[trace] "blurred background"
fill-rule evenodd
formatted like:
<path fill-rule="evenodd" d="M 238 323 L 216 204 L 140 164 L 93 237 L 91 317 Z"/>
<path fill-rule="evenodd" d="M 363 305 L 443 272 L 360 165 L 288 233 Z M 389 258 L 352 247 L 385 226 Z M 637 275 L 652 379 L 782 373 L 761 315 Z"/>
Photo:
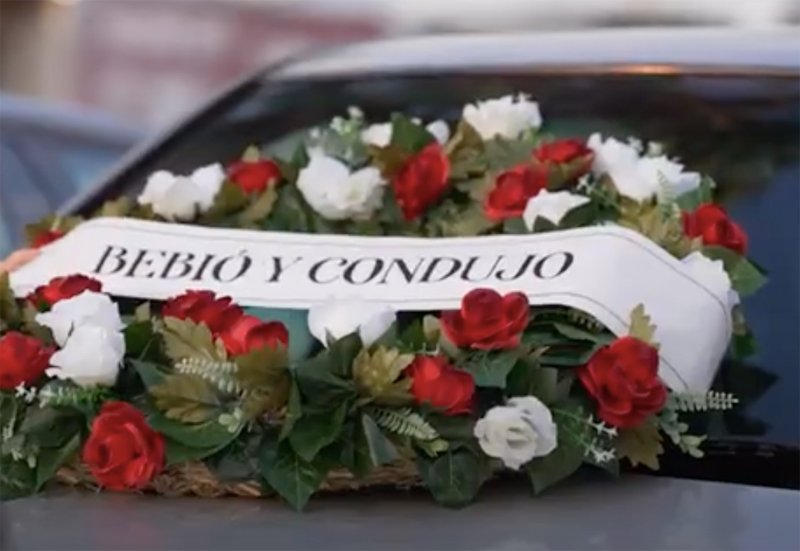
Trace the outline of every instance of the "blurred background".
<path fill-rule="evenodd" d="M 800 3 L 791 0 L 237 0 L 0 0 L 0 91 L 85 106 L 147 128 L 162 126 L 191 109 L 219 88 L 255 68 L 309 48 L 375 37 L 462 31 L 552 30 L 641 25 L 719 25 L 749 27 L 766 27 L 797 23 Z"/>

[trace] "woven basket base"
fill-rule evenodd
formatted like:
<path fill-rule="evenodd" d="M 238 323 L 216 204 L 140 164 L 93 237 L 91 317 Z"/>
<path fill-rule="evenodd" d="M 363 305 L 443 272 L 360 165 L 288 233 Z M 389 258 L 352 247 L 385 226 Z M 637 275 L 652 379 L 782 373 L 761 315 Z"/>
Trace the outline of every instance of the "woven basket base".
<path fill-rule="evenodd" d="M 187 496 L 210 497 L 236 496 L 241 497 L 259 497 L 266 495 L 260 483 L 256 481 L 232 482 L 221 482 L 202 462 L 190 462 L 169 467 L 155 478 L 144 491 L 166 496 Z M 330 472 L 320 488 L 323 492 L 337 493 L 372 487 L 385 487 L 408 488 L 422 485 L 414 462 L 404 460 L 375 469 L 363 479 L 356 479 L 348 470 L 338 470 Z M 60 483 L 76 487 L 97 488 L 96 484 L 86 470 L 78 466 L 61 468 L 57 474 L 57 479 Z"/>

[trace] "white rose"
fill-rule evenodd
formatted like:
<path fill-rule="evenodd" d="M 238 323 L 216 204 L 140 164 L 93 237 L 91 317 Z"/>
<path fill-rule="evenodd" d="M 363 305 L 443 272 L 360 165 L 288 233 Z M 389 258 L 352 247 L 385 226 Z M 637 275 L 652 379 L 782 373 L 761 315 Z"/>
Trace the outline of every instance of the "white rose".
<path fill-rule="evenodd" d="M 541 126 L 542 122 L 538 104 L 521 95 L 515 97 L 510 95 L 484 101 L 479 101 L 474 104 L 467 104 L 463 110 L 463 119 L 473 127 L 485 141 L 498 136 L 508 138 L 517 138 L 524 131 L 530 128 L 537 128 Z"/>
<path fill-rule="evenodd" d="M 327 346 L 327 340 L 328 334 L 335 339 L 339 339 L 349 334 L 358 332 L 365 347 L 369 346 L 379 339 L 390 327 L 396 321 L 396 313 L 388 306 L 356 300 L 334 300 L 312 306 L 309 311 L 308 318 L 308 329 L 315 338 Z"/>
<path fill-rule="evenodd" d="M 376 168 L 368 167 L 351 173 L 347 165 L 333 158 L 320 155 L 311 157 L 309 164 L 298 174 L 297 186 L 305 199 L 313 209 L 325 218 L 332 220 L 357 219 L 366 219 L 381 206 L 386 183 Z"/>
<path fill-rule="evenodd" d="M 571 193 L 566 191 L 554 192 L 549 192 L 546 190 L 542 190 L 535 196 L 528 200 L 523 215 L 525 223 L 529 230 L 533 230 L 535 222 L 538 217 L 545 218 L 557 226 L 566 214 L 573 209 L 589 202 L 589 198 L 581 195 Z"/>
<path fill-rule="evenodd" d="M 557 429 L 549 409 L 537 398 L 533 396 L 511 398 L 507 405 L 492 408 L 475 424 L 474 433 L 481 448 L 488 456 L 501 459 L 506 467 L 516 470 L 535 457 L 545 456 L 553 451 L 557 444 Z"/>
<path fill-rule="evenodd" d="M 659 200 L 677 197 L 698 187 L 702 178 L 695 172 L 683 172 L 684 166 L 662 155 L 641 157 L 639 151 L 634 145 L 623 143 L 610 137 L 604 141 L 599 134 L 593 134 L 586 143 L 594 152 L 593 172 L 599 175 L 606 174 L 610 177 L 621 194 L 637 201 L 643 201 L 656 195 Z"/>
<path fill-rule="evenodd" d="M 46 375 L 62 379 L 69 379 L 83 387 L 98 385 L 111 386 L 115 383 L 121 363 L 125 353 L 125 343 L 122 333 L 97 326 L 85 325 L 76 328 L 71 334 L 65 346 L 51 357 L 50 361 L 51 367 L 46 370 Z"/>
<path fill-rule="evenodd" d="M 138 198 L 139 205 L 151 205 L 155 213 L 169 220 L 191 220 L 199 211 L 204 212 L 210 208 L 225 179 L 225 172 L 219 163 L 196 169 L 190 176 L 176 175 L 167 171 L 157 171 L 149 177 L 143 191 Z"/>
<path fill-rule="evenodd" d="M 38 323 L 51 329 L 54 338 L 58 345 L 63 347 L 67 342 L 72 331 L 85 326 L 96 326 L 111 332 L 120 331 L 123 327 L 119 312 L 118 307 L 107 295 L 90 291 L 85 291 L 79 295 L 57 302 L 49 312 L 39 313 L 35 318 Z"/>
<path fill-rule="evenodd" d="M 389 145 L 391 141 L 392 131 L 392 124 L 388 122 L 371 125 L 361 132 L 361 138 L 364 143 L 378 147 L 385 147 Z M 426 125 L 426 130 L 433 135 L 440 144 L 444 144 L 450 139 L 450 130 L 446 122 L 442 120 L 437 120 Z M 418 120 L 413 121 L 419 124 Z"/>
<path fill-rule="evenodd" d="M 709 289 L 713 294 L 727 300 L 727 305 L 729 310 L 740 303 L 740 298 L 737 292 L 733 290 L 730 278 L 724 267 L 722 260 L 712 260 L 697 250 L 682 259 L 682 263 L 690 270 L 691 276 Z"/>

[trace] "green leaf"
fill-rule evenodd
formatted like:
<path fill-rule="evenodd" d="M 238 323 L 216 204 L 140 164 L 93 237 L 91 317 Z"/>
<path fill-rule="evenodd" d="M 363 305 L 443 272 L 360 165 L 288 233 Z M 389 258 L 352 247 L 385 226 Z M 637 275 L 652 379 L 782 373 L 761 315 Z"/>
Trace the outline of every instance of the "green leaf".
<path fill-rule="evenodd" d="M 485 352 L 478 352 L 474 353 L 470 353 L 459 365 L 463 370 L 471 374 L 477 387 L 493 387 L 503 389 L 506 385 L 506 379 L 508 375 L 514 367 L 519 358 L 516 352 L 501 352 L 497 353 Z"/>
<path fill-rule="evenodd" d="M 628 334 L 632 337 L 636 338 L 644 342 L 657 347 L 654 338 L 657 327 L 651 323 L 651 317 L 645 313 L 644 304 L 638 304 L 632 311 L 630 315 L 630 324 Z"/>
<path fill-rule="evenodd" d="M 161 384 L 170 373 L 163 367 L 151 362 L 138 360 L 130 360 L 131 366 L 136 370 L 144 385 L 148 388 Z"/>
<path fill-rule="evenodd" d="M 41 450 L 37 458 L 36 477 L 35 491 L 37 491 L 54 476 L 58 469 L 64 465 L 79 451 L 81 442 L 80 433 L 76 432 L 64 445 L 56 448 L 45 448 Z"/>
<path fill-rule="evenodd" d="M 13 499 L 30 495 L 35 492 L 36 482 L 36 471 L 24 461 L 16 461 L 9 455 L 0 455 L 0 500 L 4 500 Z"/>
<path fill-rule="evenodd" d="M 531 233 L 530 232 L 523 218 L 519 217 L 505 219 L 503 226 L 503 234 L 523 235 Z"/>
<path fill-rule="evenodd" d="M 682 211 L 693 211 L 701 205 L 712 201 L 714 184 L 710 178 L 704 177 L 701 181 L 699 187 L 693 190 L 679 196 L 675 201 Z"/>
<path fill-rule="evenodd" d="M 351 377 L 353 364 L 358 354 L 364 348 L 358 332 L 354 332 L 339 339 L 330 341 L 327 350 L 321 353 L 329 358 L 332 371 L 336 374 L 343 377 Z"/>
<path fill-rule="evenodd" d="M 204 422 L 190 425 L 169 419 L 152 409 L 146 412 L 148 422 L 153 429 L 163 434 L 167 437 L 187 447 L 209 450 L 218 449 L 235 439 L 243 427 L 243 425 L 232 433 L 227 426 L 220 423 L 218 419 L 210 419 Z"/>
<path fill-rule="evenodd" d="M 297 511 L 301 511 L 309 499 L 322 483 L 331 465 L 324 461 L 309 462 L 305 461 L 294 452 L 288 442 L 279 443 L 273 434 L 264 436 L 259 452 L 261 474 L 269 485 Z"/>
<path fill-rule="evenodd" d="M 616 442 L 617 455 L 621 458 L 627 458 L 634 467 L 640 463 L 645 465 L 654 470 L 658 470 L 659 466 L 658 456 L 664 451 L 661 442 L 661 437 L 656 419 L 652 417 L 639 426 L 632 428 L 620 429 Z"/>
<path fill-rule="evenodd" d="M 503 138 L 499 136 L 486 141 L 484 144 L 489 171 L 504 171 L 522 163 L 532 162 L 533 144 L 524 140 L 514 140 Z"/>
<path fill-rule="evenodd" d="M 106 218 L 111 217 L 118 217 L 116 218 L 127 217 L 131 212 L 135 205 L 133 201 L 130 197 L 123 196 L 111 201 L 106 201 L 101 207 L 96 214 L 95 217 L 102 217 Z"/>
<path fill-rule="evenodd" d="M 425 484 L 437 502 L 445 506 L 456 508 L 465 506 L 473 500 L 489 474 L 487 465 L 473 453 L 467 449 L 463 448 L 455 451 L 450 451 L 431 459 L 420 457 L 418 463 L 420 474 Z"/>
<path fill-rule="evenodd" d="M 407 378 L 399 380 L 404 370 L 414 359 L 414 354 L 401 354 L 398 349 L 378 346 L 372 354 L 366 349 L 362 349 L 353 362 L 353 378 L 360 395 L 373 401 L 378 404 L 399 406 L 404 405 L 413 401 L 413 397 L 410 393 L 411 380 Z"/>
<path fill-rule="evenodd" d="M 283 185 L 278 188 L 277 192 L 278 196 L 269 217 L 262 224 L 263 229 L 271 231 L 280 231 L 310 233 L 314 225 L 313 216 L 296 186 L 292 185 Z M 286 173 L 282 167 L 282 173 Z"/>
<path fill-rule="evenodd" d="M 155 405 L 168 418 L 191 424 L 200 423 L 216 417 L 222 412 L 222 404 L 215 388 L 211 383 L 196 375 L 182 374 L 166 375 L 160 384 L 149 387 L 148 392 L 153 397 Z"/>
<path fill-rule="evenodd" d="M 212 206 L 202 217 L 203 221 L 218 221 L 226 216 L 241 210 L 248 204 L 248 197 L 240 187 L 227 180 L 222 185 L 215 198 Z"/>
<path fill-rule="evenodd" d="M 272 185 L 256 197 L 238 216 L 238 222 L 241 227 L 245 227 L 260 223 L 269 216 L 278 198 L 278 193 L 275 185 Z"/>
<path fill-rule="evenodd" d="M 162 331 L 167 355 L 176 363 L 185 358 L 205 359 L 215 361 L 225 361 L 227 357 L 223 346 L 215 342 L 211 332 L 206 325 L 188 320 L 183 320 L 171 317 L 165 317 Z"/>
<path fill-rule="evenodd" d="M 335 441 L 340 435 L 349 404 L 345 402 L 332 411 L 326 411 L 304 414 L 295 422 L 289 434 L 289 440 L 296 453 L 305 461 L 312 461 L 322 448 Z"/>
<path fill-rule="evenodd" d="M 546 456 L 535 458 L 528 463 L 525 468 L 533 488 L 535 494 L 539 494 L 559 482 L 569 477 L 579 469 L 583 461 L 584 451 L 582 447 L 576 443 L 565 439 L 561 439 L 559 433 L 559 441 L 556 449 Z"/>
<path fill-rule="evenodd" d="M 370 466 L 376 467 L 381 465 L 390 463 L 398 459 L 399 455 L 393 444 L 386 437 L 380 429 L 376 422 L 367 414 L 362 414 L 360 420 L 360 425 L 357 430 L 356 437 L 357 446 L 364 449 Z"/>
<path fill-rule="evenodd" d="M 4 330 L 8 327 L 16 327 L 21 323 L 22 315 L 21 311 L 17 304 L 15 296 L 10 286 L 10 278 L 8 272 L 0 272 L 0 331 Z"/>
<path fill-rule="evenodd" d="M 147 352 L 151 345 L 155 336 L 152 322 L 148 320 L 146 321 L 139 321 L 131 323 L 124 328 L 123 333 L 125 340 L 125 349 L 127 357 L 141 357 Z"/>
<path fill-rule="evenodd" d="M 335 362 L 328 353 L 324 352 L 317 356 L 301 362 L 294 367 L 293 372 L 296 383 L 303 397 L 310 403 L 320 406 L 336 406 L 345 400 L 355 397 L 356 391 L 353 381 L 344 379 L 333 372 Z"/>
<path fill-rule="evenodd" d="M 235 377 L 245 389 L 265 388 L 270 389 L 283 385 L 287 382 L 288 372 L 288 356 L 286 346 L 266 346 L 249 352 L 243 355 L 236 357 L 235 361 L 237 368 Z"/>
<path fill-rule="evenodd" d="M 261 160 L 261 155 L 260 148 L 256 145 L 252 144 L 246 147 L 240 159 L 245 162 L 257 162 Z"/>
<path fill-rule="evenodd" d="M 409 153 L 416 153 L 427 145 L 436 139 L 423 126 L 412 121 L 404 115 L 396 113 L 391 117 L 392 131 L 390 146 L 399 148 Z"/>
<path fill-rule="evenodd" d="M 426 416 L 427 421 L 432 425 L 442 438 L 453 444 L 465 444 L 474 440 L 474 431 L 475 421 L 472 417 L 464 415 L 446 415 L 433 413 Z"/>
<path fill-rule="evenodd" d="M 582 328 L 558 322 L 556 322 L 551 325 L 556 331 L 568 339 L 591 342 L 597 344 L 608 344 L 613 341 L 615 337 L 608 333 L 596 333 L 588 331 Z"/>
<path fill-rule="evenodd" d="M 302 405 L 300 392 L 296 384 L 292 381 L 289 395 L 287 409 L 279 437 L 280 442 L 281 441 L 288 437 L 294 428 L 294 424 L 298 421 L 302 414 Z"/>
<path fill-rule="evenodd" d="M 75 433 L 80 431 L 82 423 L 81 415 L 76 410 L 69 408 L 43 407 L 33 407 L 27 409 L 23 420 L 18 429 L 18 433 L 24 434 L 27 440 L 41 447 L 59 447 L 65 444 Z"/>
<path fill-rule="evenodd" d="M 215 445 L 207 447 L 197 447 L 187 446 L 171 438 L 165 438 L 165 445 L 166 465 L 175 465 L 198 460 L 211 456 L 229 445 L 234 439 L 219 442 Z"/>

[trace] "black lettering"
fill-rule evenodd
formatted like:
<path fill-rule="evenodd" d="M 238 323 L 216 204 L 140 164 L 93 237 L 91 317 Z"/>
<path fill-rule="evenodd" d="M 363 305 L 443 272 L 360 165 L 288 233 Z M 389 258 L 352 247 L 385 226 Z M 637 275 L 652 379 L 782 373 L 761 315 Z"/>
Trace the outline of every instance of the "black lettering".
<path fill-rule="evenodd" d="M 174 252 L 167 262 L 160 276 L 161 279 L 180 279 L 185 277 L 192 271 L 192 266 L 190 263 L 194 260 L 195 255 L 191 253 Z M 170 273 L 174 266 L 179 265 L 180 274 L 172 275 Z"/>
<path fill-rule="evenodd" d="M 117 273 L 126 267 L 126 256 L 128 251 L 123 247 L 108 245 L 97 266 L 94 270 L 94 274 L 103 274 L 103 269 L 107 260 L 116 260 L 116 266 L 111 271 L 105 272 L 105 275 L 109 275 Z"/>
<path fill-rule="evenodd" d="M 204 275 L 205 271 L 214 258 L 214 254 L 206 254 L 206 255 L 192 279 L 194 281 L 201 281 Z"/>
<path fill-rule="evenodd" d="M 533 272 L 535 276 L 541 279 L 552 279 L 561 275 L 571 266 L 574 260 L 572 253 L 566 252 L 557 252 L 548 255 L 539 260 L 534 267 Z M 556 257 L 558 255 L 562 256 L 563 260 L 560 267 L 556 272 L 551 275 L 544 275 L 544 270 L 548 261 L 552 258 Z"/>
<path fill-rule="evenodd" d="M 359 285 L 368 283 L 378 275 L 383 268 L 385 262 L 381 259 L 372 257 L 361 258 L 350 264 L 343 272 L 344 279 L 349 283 Z M 370 272 L 368 272 L 367 277 L 360 281 L 357 281 L 354 276 L 357 269 L 362 262 L 372 262 L 373 266 Z"/>
<path fill-rule="evenodd" d="M 323 284 L 330 283 L 336 280 L 340 276 L 335 276 L 331 279 L 324 281 L 320 281 L 318 274 L 319 270 L 327 263 L 335 260 L 339 267 L 347 265 L 346 259 L 339 257 L 331 257 L 318 262 L 312 266 L 309 272 L 309 278 L 314 282 L 319 284 Z"/>
<path fill-rule="evenodd" d="M 497 272 L 496 279 L 503 281 L 513 281 L 519 278 L 528 268 L 536 256 L 537 255 L 528 255 L 523 262 L 513 277 L 504 278 L 505 270 L 500 270 Z"/>
<path fill-rule="evenodd" d="M 217 262 L 216 266 L 212 269 L 212 275 L 217 281 L 227 283 L 231 282 L 241 277 L 250 268 L 252 261 L 249 256 L 241 252 L 239 255 L 226 257 Z M 242 261 L 236 274 L 226 279 L 223 276 L 223 271 L 229 262 L 238 260 Z"/>
<path fill-rule="evenodd" d="M 450 262 L 450 267 L 448 271 L 432 282 L 442 282 L 460 270 L 461 266 L 461 261 L 457 259 L 449 257 L 435 257 L 428 266 L 428 268 L 420 281 L 426 283 L 431 282 L 431 279 L 436 269 L 440 264 L 442 262 Z"/>
<path fill-rule="evenodd" d="M 279 281 L 281 274 L 289 268 L 298 263 L 303 257 L 296 257 L 292 262 L 285 266 L 282 265 L 282 257 L 272 257 L 274 266 L 272 277 L 266 282 L 270 283 L 274 283 Z"/>
<path fill-rule="evenodd" d="M 486 273 L 486 275 L 478 279 L 471 279 L 470 274 L 474 266 L 482 258 L 477 256 L 470 257 L 460 276 L 462 280 L 473 282 L 479 282 L 484 281 L 490 278 L 497 268 L 498 265 L 504 257 L 504 255 L 497 256 L 493 265 Z"/>
<path fill-rule="evenodd" d="M 152 278 L 156 276 L 155 270 L 145 274 L 136 274 L 137 269 L 142 265 L 146 268 L 151 268 L 154 259 L 145 257 L 151 253 L 159 253 L 162 257 L 168 254 L 164 251 L 152 251 L 145 249 L 140 249 L 125 275 L 129 277 Z"/>
<path fill-rule="evenodd" d="M 393 266 L 397 266 L 407 283 L 411 283 L 416 275 L 418 270 L 422 266 L 424 259 L 420 258 L 412 271 L 403 259 L 399 258 L 392 259 L 387 268 L 382 279 L 377 283 L 382 284 L 386 284 L 388 276 L 392 271 Z"/>

